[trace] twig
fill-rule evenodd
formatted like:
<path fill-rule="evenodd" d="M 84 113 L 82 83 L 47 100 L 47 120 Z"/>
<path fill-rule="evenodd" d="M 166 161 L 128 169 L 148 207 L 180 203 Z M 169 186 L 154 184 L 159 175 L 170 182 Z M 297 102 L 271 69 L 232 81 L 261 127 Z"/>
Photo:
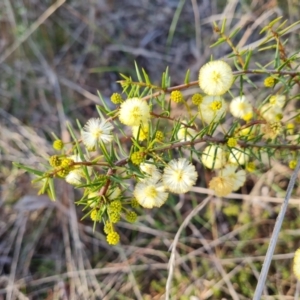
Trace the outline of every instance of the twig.
<path fill-rule="evenodd" d="M 262 290 L 263 290 L 269 269 L 272 259 L 273 254 L 276 246 L 279 234 L 282 224 L 286 210 L 288 206 L 289 200 L 291 196 L 292 191 L 300 169 L 300 158 L 296 167 L 292 175 L 287 189 L 287 193 L 276 221 L 267 252 L 260 275 L 258 281 L 253 300 L 257 300 L 261 299 Z"/>
<path fill-rule="evenodd" d="M 35 21 L 21 37 L 17 40 L 9 47 L 5 50 L 4 54 L 0 56 L 0 63 L 1 63 L 6 59 L 24 42 L 25 42 L 32 33 L 39 28 L 39 26 L 47 20 L 61 5 L 63 5 L 66 0 L 58 0 L 57 2 L 52 5 Z"/>
<path fill-rule="evenodd" d="M 176 250 L 176 246 L 178 242 L 181 233 L 184 228 L 189 224 L 190 220 L 204 208 L 210 200 L 211 200 L 212 196 L 209 196 L 203 200 L 199 205 L 192 210 L 181 225 L 175 236 L 174 240 L 171 246 L 172 249 L 170 258 L 169 263 L 169 272 L 167 281 L 166 285 L 166 289 L 165 300 L 169 300 L 169 297 L 171 288 L 171 284 L 174 271 L 175 262 Z"/>

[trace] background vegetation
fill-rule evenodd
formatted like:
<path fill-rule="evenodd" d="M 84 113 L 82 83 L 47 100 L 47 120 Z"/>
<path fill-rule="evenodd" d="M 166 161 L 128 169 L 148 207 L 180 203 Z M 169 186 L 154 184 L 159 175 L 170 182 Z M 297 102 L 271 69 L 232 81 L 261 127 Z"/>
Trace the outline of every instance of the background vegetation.
<path fill-rule="evenodd" d="M 259 31 L 272 19 L 282 15 L 290 24 L 298 20 L 300 8 L 297 0 L 279 1 L 274 0 L 264 1 L 159 0 L 153 1 L 55 0 L 1 0 L 0 5 L 0 183 L 0 299 L 163 299 L 168 272 L 169 249 L 176 233 L 186 216 L 211 192 L 205 188 L 212 174 L 202 169 L 200 184 L 190 194 L 177 198 L 170 198 L 162 208 L 149 211 L 134 224 L 120 223 L 121 244 L 115 247 L 108 246 L 100 226 L 93 232 L 93 222 L 81 219 L 83 214 L 74 203 L 81 196 L 64 182 L 57 182 L 57 202 L 52 202 L 45 196 L 37 196 L 29 175 L 13 167 L 11 162 L 16 161 L 36 167 L 44 163 L 46 158 L 53 153 L 51 132 L 68 139 L 65 121 L 75 122 L 77 117 L 83 124 L 89 118 L 97 115 L 94 105 L 100 103 L 97 94 L 98 89 L 107 100 L 113 92 L 121 92 L 116 81 L 120 79 L 119 73 L 134 76 L 134 60 L 141 67 L 145 68 L 153 82 L 159 83 L 163 71 L 169 66 L 173 85 L 182 83 L 186 70 L 190 68 L 192 81 L 197 78 L 198 70 L 213 54 L 215 58 L 221 58 L 231 53 L 227 45 L 214 49 L 208 47 L 218 39 L 212 29 L 212 21 L 220 22 L 226 17 L 228 30 L 244 27 L 236 37 L 238 48 L 248 47 L 257 48 L 260 38 Z M 208 206 L 192 219 L 182 233 L 177 245 L 174 275 L 170 299 L 250 299 L 253 294 L 272 230 L 291 172 L 287 166 L 274 159 L 263 172 L 254 174 L 240 192 L 225 199 L 213 198 Z M 299 190 L 297 185 L 287 213 L 267 282 L 264 299 L 294 299 L 298 294 L 295 278 L 292 273 L 292 259 L 294 252 L 300 245 Z M 299 49 L 299 25 L 288 37 L 286 48 L 290 54 Z M 263 53 L 255 59 L 262 64 L 271 58 Z M 263 85 L 262 78 L 258 76 L 252 78 L 259 87 Z M 262 96 L 248 87 L 253 98 Z M 193 94 L 196 90 L 186 90 L 185 97 Z M 295 106 L 286 108 L 286 113 L 295 110 Z"/>

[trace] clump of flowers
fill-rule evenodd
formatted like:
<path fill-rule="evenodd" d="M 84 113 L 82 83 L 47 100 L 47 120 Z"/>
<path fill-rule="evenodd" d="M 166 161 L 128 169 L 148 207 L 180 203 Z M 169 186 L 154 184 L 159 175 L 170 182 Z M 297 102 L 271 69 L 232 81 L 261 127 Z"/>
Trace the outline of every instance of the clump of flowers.
<path fill-rule="evenodd" d="M 96 225 L 101 222 L 108 244 L 115 245 L 121 240 L 116 224 L 122 220 L 132 223 L 138 219 L 137 213 L 144 209 L 158 209 L 167 202 L 169 194 L 186 194 L 198 183 L 199 171 L 208 173 L 211 179 L 207 185 L 218 197 L 222 197 L 240 189 L 244 185 L 248 173 L 259 173 L 259 167 L 269 158 L 273 156 L 282 161 L 292 169 L 296 167 L 299 140 L 300 113 L 296 111 L 289 116 L 285 116 L 287 102 L 297 98 L 290 91 L 299 79 L 298 73 L 289 67 L 287 72 L 283 71 L 289 65 L 289 61 L 285 61 L 275 70 L 266 69 L 271 63 L 253 70 L 248 68 L 252 52 L 239 53 L 238 49 L 233 48 L 234 61 L 229 64 L 237 68 L 233 71 L 228 63 L 222 60 L 211 60 L 200 67 L 198 80 L 190 81 L 188 71 L 183 83 L 172 87 L 168 68 L 162 75 L 161 85 L 153 85 L 145 70 L 141 72 L 136 65 L 137 81 L 123 74 L 120 82 L 122 93 L 113 93 L 110 99 L 115 109 L 109 109 L 106 101 L 100 97 L 103 105 L 95 106 L 99 116 L 89 119 L 84 125 L 77 121 L 78 132 L 68 123 L 68 128 L 72 141 L 64 142 L 54 134 L 53 147 L 56 153 L 48 158 L 48 162 L 42 171 L 25 168 L 37 176 L 36 181 L 41 183 L 40 193 L 47 193 L 55 200 L 54 179 L 64 180 L 82 191 L 82 198 L 75 203 L 83 207 L 84 216 Z M 249 84 L 252 74 L 267 74 L 263 85 Z M 264 89 L 255 99 L 251 94 L 253 90 L 252 89 Z M 219 42 L 231 40 L 223 36 L 225 28 L 215 31 L 223 34 Z M 295 257 L 296 272 L 299 264 Z M 190 95 L 185 102 L 183 91 L 185 95 Z M 187 91 L 190 87 L 197 90 Z M 272 62 L 282 59 L 277 57 Z M 234 80 L 238 83 L 233 87 Z"/>

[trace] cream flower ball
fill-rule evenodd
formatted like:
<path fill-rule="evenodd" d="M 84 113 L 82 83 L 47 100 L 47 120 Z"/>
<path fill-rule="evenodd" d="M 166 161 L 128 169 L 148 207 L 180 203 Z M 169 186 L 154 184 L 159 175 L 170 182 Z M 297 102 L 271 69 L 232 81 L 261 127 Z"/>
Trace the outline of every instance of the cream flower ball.
<path fill-rule="evenodd" d="M 165 168 L 162 179 L 165 187 L 170 191 L 177 194 L 187 193 L 196 182 L 198 175 L 195 168 L 187 159 L 183 158 L 179 158 L 178 160 L 176 159 L 171 160 Z"/>
<path fill-rule="evenodd" d="M 229 109 L 232 115 L 237 118 L 243 119 L 247 121 L 251 119 L 253 115 L 253 108 L 251 104 L 246 98 L 245 96 L 241 96 L 234 98 L 230 103 Z"/>
<path fill-rule="evenodd" d="M 140 164 L 140 170 L 146 174 L 148 176 L 144 179 L 141 179 L 141 181 L 145 181 L 149 179 L 150 178 L 155 180 L 158 181 L 161 179 L 162 175 L 159 170 L 154 163 L 153 159 L 150 159 Z"/>
<path fill-rule="evenodd" d="M 147 102 L 139 98 L 130 98 L 132 99 L 128 99 L 121 104 L 119 112 L 119 118 L 120 122 L 128 126 L 138 126 L 141 124 L 147 124 L 150 118 L 150 108 Z"/>
<path fill-rule="evenodd" d="M 284 95 L 274 95 L 270 97 L 269 102 L 272 105 L 277 106 L 281 108 L 283 108 L 283 107 L 286 103 L 286 96 Z"/>
<path fill-rule="evenodd" d="M 209 188 L 213 190 L 218 197 L 222 197 L 227 195 L 233 191 L 234 185 L 234 179 L 230 177 L 220 176 L 215 176 L 217 177 L 213 177 L 211 181 L 209 183 Z"/>
<path fill-rule="evenodd" d="M 224 167 L 224 169 L 220 170 L 220 175 L 226 178 L 231 178 L 233 181 L 233 187 L 232 191 L 236 191 L 237 190 L 244 185 L 244 184 L 246 180 L 246 173 L 244 170 L 240 170 L 236 172 L 237 167 L 238 166 L 229 164 Z"/>
<path fill-rule="evenodd" d="M 166 201 L 168 197 L 168 195 L 162 182 L 154 179 L 148 179 L 150 180 L 140 182 L 136 184 L 133 194 L 139 204 L 145 208 L 151 209 L 151 208 L 155 207 L 159 207 L 163 205 Z"/>
<path fill-rule="evenodd" d="M 232 85 L 234 79 L 231 67 L 225 62 L 220 60 L 215 60 L 217 61 L 212 61 L 207 63 L 200 69 L 199 76 L 199 85 L 202 90 L 208 95 L 214 96 L 222 95 L 228 91 Z"/>
<path fill-rule="evenodd" d="M 113 137 L 111 134 L 112 129 L 113 131 L 113 127 L 107 120 L 100 118 L 91 118 L 93 119 L 89 119 L 85 126 L 83 127 L 82 134 L 82 140 L 86 147 L 90 149 L 95 148 L 98 143 L 98 142 L 102 141 L 104 143 L 108 143 L 112 141 Z"/>
<path fill-rule="evenodd" d="M 229 156 L 228 161 L 231 163 L 240 165 L 244 165 L 249 161 L 249 157 L 245 151 L 241 147 L 237 146 L 235 148 L 231 149 L 231 152 Z"/>
<path fill-rule="evenodd" d="M 236 172 L 236 168 L 238 168 L 234 165 L 226 165 L 223 169 L 219 171 L 219 175 L 215 177 L 210 181 L 209 186 L 212 190 L 214 190 L 216 195 L 220 197 L 226 196 L 227 195 L 233 191 L 235 191 L 239 189 L 245 183 L 246 177 L 246 172 L 243 170 Z"/>
<path fill-rule="evenodd" d="M 181 141 L 190 141 L 196 136 L 198 132 L 192 128 L 186 127 L 183 124 L 178 131 L 177 134 L 178 139 Z"/>
<path fill-rule="evenodd" d="M 225 115 L 227 107 L 226 103 L 222 97 L 216 96 L 204 96 L 203 99 L 202 103 L 200 104 L 198 108 L 200 120 L 201 118 L 205 123 L 209 124 L 212 122 L 217 122 Z"/>
<path fill-rule="evenodd" d="M 260 108 L 260 112 L 262 116 L 266 121 L 271 122 L 280 121 L 283 115 L 283 112 L 282 107 L 275 105 L 270 104 L 272 103 L 267 103 Z"/>
<path fill-rule="evenodd" d="M 204 150 L 201 156 L 201 159 L 204 166 L 210 169 L 219 169 L 221 168 L 225 165 L 226 161 L 226 154 L 224 150 L 220 147 L 215 145 L 208 145 Z"/>

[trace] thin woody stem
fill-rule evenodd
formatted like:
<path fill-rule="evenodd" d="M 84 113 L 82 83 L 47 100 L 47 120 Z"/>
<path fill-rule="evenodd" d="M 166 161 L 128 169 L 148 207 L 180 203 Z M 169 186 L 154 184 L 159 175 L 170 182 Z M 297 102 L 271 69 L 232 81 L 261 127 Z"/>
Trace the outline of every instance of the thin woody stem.
<path fill-rule="evenodd" d="M 252 74 L 269 74 L 288 75 L 294 77 L 298 75 L 300 75 L 300 72 L 294 71 L 283 71 L 264 69 L 266 70 L 251 69 L 247 69 L 249 70 L 235 71 L 234 70 L 233 75 Z M 150 95 L 148 95 L 142 98 L 144 100 L 148 100 L 159 96 L 162 94 L 169 93 L 175 90 L 181 90 L 186 89 L 193 86 L 197 86 L 198 84 L 198 80 L 196 81 L 192 81 L 188 83 L 175 86 L 160 90 Z M 140 85 L 140 82 L 130 82 L 131 84 L 136 85 Z M 125 81 L 119 81 L 122 82 L 127 82 Z"/>

